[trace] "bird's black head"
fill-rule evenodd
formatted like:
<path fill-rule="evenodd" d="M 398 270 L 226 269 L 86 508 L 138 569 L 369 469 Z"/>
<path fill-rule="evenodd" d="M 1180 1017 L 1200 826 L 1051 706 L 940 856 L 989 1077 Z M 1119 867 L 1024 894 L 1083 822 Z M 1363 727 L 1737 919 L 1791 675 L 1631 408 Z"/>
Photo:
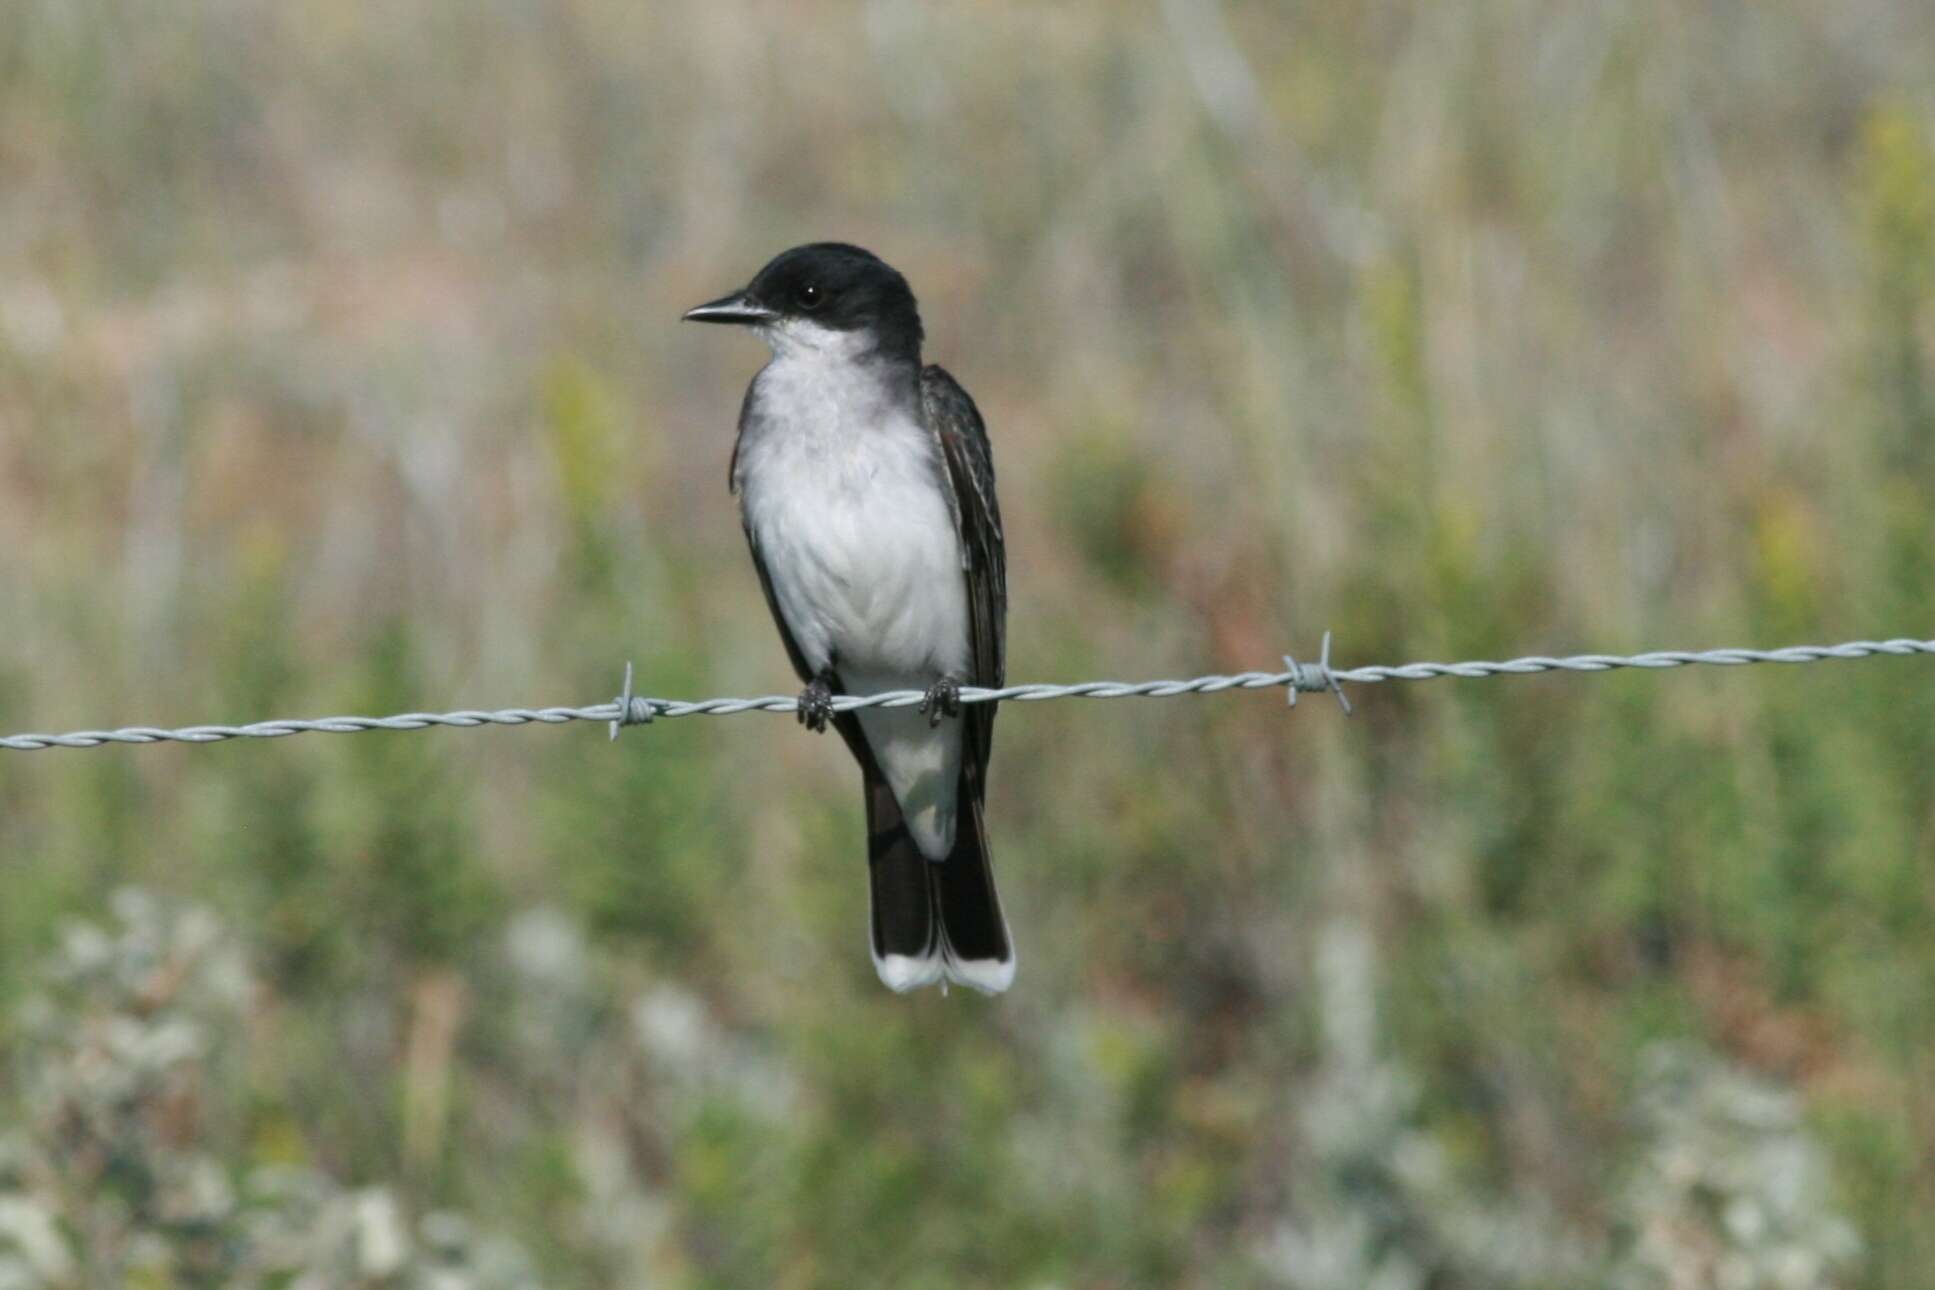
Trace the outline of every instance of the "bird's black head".
<path fill-rule="evenodd" d="M 768 263 L 744 289 L 685 312 L 686 320 L 754 326 L 761 329 L 776 349 L 788 344 L 813 344 L 817 336 L 852 343 L 858 352 L 875 351 L 886 357 L 918 359 L 923 333 L 914 296 L 902 275 L 865 249 L 841 243 L 814 243 L 787 250 Z"/>

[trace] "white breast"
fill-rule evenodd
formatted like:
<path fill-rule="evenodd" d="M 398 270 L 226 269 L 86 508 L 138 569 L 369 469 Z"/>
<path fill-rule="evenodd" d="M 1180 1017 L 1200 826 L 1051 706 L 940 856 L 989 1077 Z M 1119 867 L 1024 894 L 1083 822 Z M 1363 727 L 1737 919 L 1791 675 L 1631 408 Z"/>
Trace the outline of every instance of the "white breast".
<path fill-rule="evenodd" d="M 776 344 L 776 359 L 757 377 L 738 452 L 736 475 L 744 519 L 758 550 L 787 628 L 814 673 L 832 664 L 850 693 L 926 688 L 943 675 L 968 680 L 970 661 L 965 584 L 959 542 L 931 437 L 880 369 L 834 349 Z M 923 852 L 939 860 L 951 851 L 960 745 L 958 720 L 930 729 L 925 717 L 908 708 L 862 710 L 861 725 Z"/>
<path fill-rule="evenodd" d="M 816 671 L 833 661 L 845 675 L 857 669 L 924 675 L 920 689 L 944 673 L 965 679 L 968 663 L 965 591 L 959 544 L 931 438 L 910 407 L 897 407 L 880 379 L 854 363 L 805 361 L 782 354 L 760 374 L 737 466 L 742 508 L 794 640 Z"/>

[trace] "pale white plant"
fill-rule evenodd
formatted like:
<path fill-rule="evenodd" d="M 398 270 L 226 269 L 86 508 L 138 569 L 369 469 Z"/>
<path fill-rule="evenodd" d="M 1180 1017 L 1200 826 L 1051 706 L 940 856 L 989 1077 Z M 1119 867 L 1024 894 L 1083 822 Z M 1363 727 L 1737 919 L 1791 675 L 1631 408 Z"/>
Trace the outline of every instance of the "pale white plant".
<path fill-rule="evenodd" d="M 286 1286 L 307 1290 L 378 1284 L 436 1290 L 519 1290 L 539 1284 L 529 1262 L 512 1242 L 477 1232 L 463 1216 L 436 1211 L 413 1220 L 393 1187 L 347 1188 L 318 1170 L 284 1166 L 234 1167 L 225 1111 L 242 1103 L 231 1082 L 248 1045 L 247 1008 L 254 989 L 243 949 L 210 912 L 131 889 L 113 895 L 110 924 L 70 926 L 42 972 L 40 989 L 17 1009 L 5 1058 L 15 1077 L 0 1110 L 9 1129 L 0 1138 L 0 1290 L 51 1290 L 107 1284 L 216 1284 L 233 1287 Z"/>

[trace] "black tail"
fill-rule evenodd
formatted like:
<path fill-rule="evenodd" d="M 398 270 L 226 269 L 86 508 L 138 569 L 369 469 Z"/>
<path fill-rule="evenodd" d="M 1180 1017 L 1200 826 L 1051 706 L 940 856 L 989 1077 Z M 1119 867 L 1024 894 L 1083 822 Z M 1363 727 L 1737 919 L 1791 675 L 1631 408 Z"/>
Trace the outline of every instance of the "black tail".
<path fill-rule="evenodd" d="M 868 758 L 861 762 L 865 778 L 872 901 L 872 952 L 878 974 L 888 987 L 904 992 L 945 979 L 994 995 L 1011 985 L 1015 968 L 1014 954 L 994 882 L 983 819 L 982 794 L 975 766 L 963 767 L 954 848 L 945 861 L 933 862 L 921 854 L 904 822 L 900 808 L 884 778 Z"/>

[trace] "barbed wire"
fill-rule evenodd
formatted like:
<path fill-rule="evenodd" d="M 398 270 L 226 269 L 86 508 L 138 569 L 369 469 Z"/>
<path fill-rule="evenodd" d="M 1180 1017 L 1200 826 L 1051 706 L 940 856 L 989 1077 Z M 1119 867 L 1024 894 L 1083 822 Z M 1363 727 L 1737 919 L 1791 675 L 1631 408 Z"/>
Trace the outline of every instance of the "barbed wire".
<path fill-rule="evenodd" d="M 1326 633 L 1318 662 L 1300 663 L 1286 655 L 1286 671 L 1202 676 L 1187 680 L 1095 681 L 1067 684 L 1023 684 L 998 688 L 960 687 L 960 703 L 1046 701 L 1051 699 L 1161 697 L 1287 687 L 1292 707 L 1299 692 L 1330 692 L 1350 711 L 1342 686 L 1448 678 L 1471 679 L 1552 672 L 1599 673 L 1620 669 L 1668 669 L 1694 665 L 1737 666 L 1767 663 L 1798 664 L 1889 656 L 1935 655 L 1935 640 L 1899 639 L 1794 646 L 1767 650 L 1730 648 L 1699 651 L 1658 651 L 1633 655 L 1582 654 L 1562 657 L 1530 656 L 1505 661 L 1427 662 L 1334 669 L 1329 664 L 1330 634 Z M 304 720 L 271 720 L 242 725 L 202 725 L 176 728 L 136 727 L 0 737 L 0 749 L 23 751 L 166 742 L 211 743 L 241 738 L 276 738 L 305 733 L 351 733 L 595 721 L 607 723 L 614 739 L 620 728 L 667 718 L 734 715 L 757 711 L 792 714 L 800 708 L 796 697 L 715 698 L 691 701 L 633 695 L 631 664 L 627 665 L 622 692 L 613 701 L 584 707 L 516 708 L 404 714 L 381 717 L 336 716 Z M 926 701 L 925 691 L 903 690 L 864 696 L 835 696 L 830 705 L 837 712 L 873 707 L 907 707 Z"/>

